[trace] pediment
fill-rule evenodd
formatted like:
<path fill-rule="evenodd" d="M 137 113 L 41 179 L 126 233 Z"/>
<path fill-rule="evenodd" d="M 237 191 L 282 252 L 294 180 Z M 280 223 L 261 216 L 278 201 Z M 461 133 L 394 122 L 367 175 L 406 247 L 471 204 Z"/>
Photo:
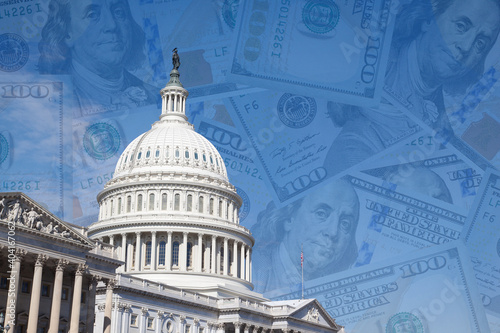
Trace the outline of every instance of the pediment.
<path fill-rule="evenodd" d="M 299 305 L 291 314 L 290 312 L 290 317 L 310 322 L 314 324 L 329 326 L 333 328 L 339 329 L 341 328 L 331 317 L 316 299 L 312 299 L 310 300 L 306 300 Z"/>
<path fill-rule="evenodd" d="M 29 232 L 37 233 L 43 236 L 63 240 L 76 242 L 88 246 L 95 246 L 91 240 L 74 230 L 69 223 L 63 221 L 54 215 L 44 207 L 25 194 L 20 192 L 4 192 L 0 194 L 0 221 L 8 223 L 15 223 L 16 228 L 23 229 Z"/>

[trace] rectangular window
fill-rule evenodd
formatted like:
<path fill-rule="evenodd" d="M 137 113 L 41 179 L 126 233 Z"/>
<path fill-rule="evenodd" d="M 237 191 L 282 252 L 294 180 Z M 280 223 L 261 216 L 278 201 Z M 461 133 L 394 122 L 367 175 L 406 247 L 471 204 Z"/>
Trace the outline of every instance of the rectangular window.
<path fill-rule="evenodd" d="M 61 295 L 61 299 L 64 300 L 68 300 L 69 296 L 69 288 L 65 287 L 63 287 L 62 290 Z"/>
<path fill-rule="evenodd" d="M 142 211 L 142 194 L 139 194 L 137 197 L 137 211 Z"/>
<path fill-rule="evenodd" d="M 41 296 L 46 297 L 50 297 L 50 286 L 51 288 L 50 284 L 44 283 L 42 283 L 41 290 Z"/>
<path fill-rule="evenodd" d="M 154 329 L 154 319 L 149 317 L 147 319 L 147 328 L 150 329 Z"/>
<path fill-rule="evenodd" d="M 23 280 L 22 283 L 21 288 L 21 292 L 24 293 L 28 293 L 28 295 L 31 291 L 31 281 Z"/>
<path fill-rule="evenodd" d="M 186 323 L 185 329 L 185 333 L 190 333 L 191 331 L 191 325 L 187 324 Z"/>
<path fill-rule="evenodd" d="M 167 195 L 168 194 L 164 193 L 162 195 L 162 201 L 161 208 L 162 210 L 166 210 L 167 208 Z"/>
<path fill-rule="evenodd" d="M 121 209 L 122 201 L 121 196 L 119 199 L 118 197 L 118 202 L 117 213 L 120 214 L 121 214 Z"/>
<path fill-rule="evenodd" d="M 131 316 L 131 320 L 130 325 L 136 327 L 138 326 L 138 316 L 136 314 L 132 314 Z"/>
<path fill-rule="evenodd" d="M 126 210 L 128 214 L 131 210 L 131 196 L 127 196 L 127 205 Z"/>
<path fill-rule="evenodd" d="M 154 206 L 155 196 L 152 192 L 149 196 L 149 210 L 154 210 Z"/>
<path fill-rule="evenodd" d="M 192 196 L 190 193 L 187 197 L 187 211 L 192 211 Z"/>
<path fill-rule="evenodd" d="M 9 281 L 7 276 L 1 276 L 0 279 L 0 289 L 8 289 L 8 281 Z"/>

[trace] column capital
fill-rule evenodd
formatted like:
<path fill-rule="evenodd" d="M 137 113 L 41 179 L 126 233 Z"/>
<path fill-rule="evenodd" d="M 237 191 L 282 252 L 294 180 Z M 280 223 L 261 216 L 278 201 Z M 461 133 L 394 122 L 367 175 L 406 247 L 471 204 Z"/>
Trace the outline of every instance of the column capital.
<path fill-rule="evenodd" d="M 229 238 L 230 237 L 224 237 L 224 242 L 228 242 Z"/>
<path fill-rule="evenodd" d="M 69 263 L 69 261 L 65 259 L 58 259 L 57 262 L 56 270 L 63 271 Z"/>
<path fill-rule="evenodd" d="M 185 321 L 186 320 L 186 316 L 185 315 L 181 315 L 180 314 L 179 319 L 181 323 Z"/>
<path fill-rule="evenodd" d="M 183 236 L 187 236 L 189 233 L 190 232 L 183 232 Z"/>
<path fill-rule="evenodd" d="M 220 330 L 224 330 L 225 326 L 226 325 L 222 322 L 223 323 L 217 323 L 217 328 Z"/>
<path fill-rule="evenodd" d="M 141 232 L 139 231 L 137 231 L 135 232 L 136 236 L 140 236 L 141 234 Z"/>
<path fill-rule="evenodd" d="M 161 319 L 164 317 L 165 313 L 164 311 L 158 310 L 157 313 L 157 317 Z"/>
<path fill-rule="evenodd" d="M 234 322 L 233 323 L 235 327 L 236 328 L 240 328 L 243 324 L 242 322 L 238 321 Z"/>
<path fill-rule="evenodd" d="M 117 283 L 116 279 L 109 279 L 106 285 L 106 288 L 109 289 L 114 289 L 115 285 L 116 287 L 116 281 Z"/>
<path fill-rule="evenodd" d="M 121 233 L 122 238 L 123 237 L 126 237 L 127 235 L 127 233 Z"/>
<path fill-rule="evenodd" d="M 153 235 L 156 235 L 157 231 L 155 230 L 151 231 L 152 236 Z"/>
<path fill-rule="evenodd" d="M 24 249 L 18 249 L 20 248 L 16 249 L 15 253 L 16 257 L 16 260 L 22 261 L 24 258 L 28 253 L 28 251 Z"/>
<path fill-rule="evenodd" d="M 173 233 L 173 231 L 169 231 L 171 230 L 167 231 L 167 233 L 170 237 Z"/>
<path fill-rule="evenodd" d="M 85 263 L 81 263 L 76 267 L 76 271 L 75 274 L 78 275 L 83 275 L 84 272 L 88 269 L 88 265 L 85 264 Z"/>
<path fill-rule="evenodd" d="M 200 321 L 200 319 L 198 318 L 194 318 L 193 321 L 195 325 L 198 325 Z"/>
<path fill-rule="evenodd" d="M 149 308 L 145 307 L 143 307 L 141 308 L 141 312 L 143 315 L 147 315 L 149 311 Z"/>
<path fill-rule="evenodd" d="M 38 254 L 37 256 L 36 254 L 36 259 L 35 266 L 44 266 L 44 265 L 48 259 L 49 259 L 47 255 L 43 254 Z"/>

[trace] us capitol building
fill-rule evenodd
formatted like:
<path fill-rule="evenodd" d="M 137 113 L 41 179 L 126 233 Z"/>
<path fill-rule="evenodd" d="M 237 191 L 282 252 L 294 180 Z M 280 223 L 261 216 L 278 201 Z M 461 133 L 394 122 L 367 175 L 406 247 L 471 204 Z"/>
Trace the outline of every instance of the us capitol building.
<path fill-rule="evenodd" d="M 178 65 L 174 65 L 168 84 L 161 90 L 162 106 L 160 118 L 151 129 L 131 142 L 118 160 L 114 175 L 97 197 L 100 206 L 99 221 L 84 230 L 60 220 L 23 193 L 0 193 L 0 241 L 1 255 L 0 312 L 5 314 L 5 325 L 10 323 L 9 333 L 109 332 L 172 333 L 233 333 L 338 332 L 342 330 L 315 299 L 308 299 L 272 302 L 252 290 L 252 247 L 255 241 L 249 230 L 239 224 L 238 212 L 243 202 L 229 181 L 223 160 L 214 145 L 195 131 L 185 114 L 185 104 L 188 93 L 179 81 Z M 9 245 L 8 236 L 13 227 L 16 231 L 16 245 Z"/>

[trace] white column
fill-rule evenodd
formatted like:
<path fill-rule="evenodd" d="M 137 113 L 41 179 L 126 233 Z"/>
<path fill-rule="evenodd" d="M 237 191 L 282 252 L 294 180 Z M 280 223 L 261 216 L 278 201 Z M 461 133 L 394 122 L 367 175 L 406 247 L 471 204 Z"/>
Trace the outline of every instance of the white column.
<path fill-rule="evenodd" d="M 57 263 L 55 274 L 53 291 L 52 298 L 52 303 L 51 307 L 50 316 L 49 328 L 48 333 L 59 333 L 59 325 L 61 302 L 62 288 L 64 269 L 68 263 L 68 261 L 64 259 L 59 259 Z"/>
<path fill-rule="evenodd" d="M 158 309 L 155 325 L 155 333 L 162 333 L 162 324 L 164 313 L 163 311 L 159 310 Z"/>
<path fill-rule="evenodd" d="M 15 324 L 17 316 L 16 315 L 17 299 L 19 288 L 21 262 L 27 253 L 27 251 L 20 249 L 16 249 L 13 267 L 10 272 L 10 277 L 7 297 L 5 319 L 5 326 L 7 323 L 11 326 L 10 332 L 15 332 Z"/>
<path fill-rule="evenodd" d="M 124 265 L 122 266 L 123 272 L 126 272 L 127 270 L 126 254 L 127 250 L 127 235 L 126 233 L 122 233 L 121 236 L 122 236 L 121 255 L 121 260 L 124 261 Z"/>
<path fill-rule="evenodd" d="M 217 328 L 217 333 L 224 333 L 225 331 L 225 327 L 224 323 L 218 323 Z"/>
<path fill-rule="evenodd" d="M 179 266 L 181 271 L 187 271 L 187 248 L 188 234 L 187 232 L 183 232 L 183 239 L 182 243 L 180 247 L 179 262 L 180 260 Z"/>
<path fill-rule="evenodd" d="M 251 282 L 252 282 L 252 258 L 251 253 L 252 251 L 250 247 L 249 252 L 249 272 L 248 281 Z"/>
<path fill-rule="evenodd" d="M 250 251 L 248 247 L 246 250 L 246 267 L 245 276 L 247 281 L 250 281 Z"/>
<path fill-rule="evenodd" d="M 156 235 L 156 231 L 152 231 L 151 253 L 151 269 L 152 271 L 156 271 L 157 263 L 156 255 L 157 251 L 157 244 Z"/>
<path fill-rule="evenodd" d="M 129 272 L 133 270 L 132 264 L 134 260 L 134 253 L 133 248 L 134 250 L 133 243 L 133 238 L 132 238 L 127 245 L 127 272 Z"/>
<path fill-rule="evenodd" d="M 216 273 L 216 266 L 217 268 L 216 259 L 216 236 L 214 235 L 212 235 L 211 254 L 211 273 L 214 274 Z"/>
<path fill-rule="evenodd" d="M 112 307 L 113 289 L 115 284 L 115 280 L 109 280 L 107 284 L 106 293 L 105 305 L 104 322 L 104 333 L 110 333 L 111 331 L 111 321 Z"/>
<path fill-rule="evenodd" d="M 241 279 L 245 279 L 245 243 L 243 242 L 241 243 L 240 256 L 240 277 Z"/>
<path fill-rule="evenodd" d="M 110 241 L 110 245 L 114 246 L 114 235 L 110 235 L 109 238 Z"/>
<path fill-rule="evenodd" d="M 83 272 L 88 267 L 84 264 L 79 264 L 75 273 L 75 277 L 73 291 L 73 295 L 71 312 L 69 333 L 79 333 L 79 320 L 80 314 L 81 296 L 82 288 Z"/>
<path fill-rule="evenodd" d="M 141 232 L 136 232 L 136 239 L 135 258 L 135 271 L 137 271 L 141 270 L 141 250 L 142 246 L 141 241 Z"/>
<path fill-rule="evenodd" d="M 235 239 L 233 242 L 233 253 L 231 265 L 231 274 L 233 277 L 237 277 L 238 263 L 238 249 L 237 242 Z"/>
<path fill-rule="evenodd" d="M 196 259 L 196 270 L 197 272 L 201 272 L 202 270 L 202 264 L 203 260 L 202 259 L 203 255 L 204 255 L 202 250 L 203 248 L 203 234 L 199 233 L 198 236 L 197 252 Z"/>
<path fill-rule="evenodd" d="M 42 254 L 38 254 L 34 267 L 34 271 L 32 284 L 31 297 L 27 330 L 27 332 L 31 332 L 36 333 L 37 329 L 39 311 L 41 290 L 42 278 L 43 266 L 48 258 L 47 256 Z"/>
<path fill-rule="evenodd" d="M 240 329 L 242 325 L 242 323 L 238 321 L 233 323 L 235 327 L 235 333 L 240 333 Z"/>
<path fill-rule="evenodd" d="M 168 231 L 168 234 L 166 248 L 166 267 L 167 271 L 170 271 L 172 266 L 172 231 Z"/>
<path fill-rule="evenodd" d="M 224 257 L 223 274 L 227 276 L 228 274 L 229 258 L 228 239 L 226 236 L 224 239 Z"/>

